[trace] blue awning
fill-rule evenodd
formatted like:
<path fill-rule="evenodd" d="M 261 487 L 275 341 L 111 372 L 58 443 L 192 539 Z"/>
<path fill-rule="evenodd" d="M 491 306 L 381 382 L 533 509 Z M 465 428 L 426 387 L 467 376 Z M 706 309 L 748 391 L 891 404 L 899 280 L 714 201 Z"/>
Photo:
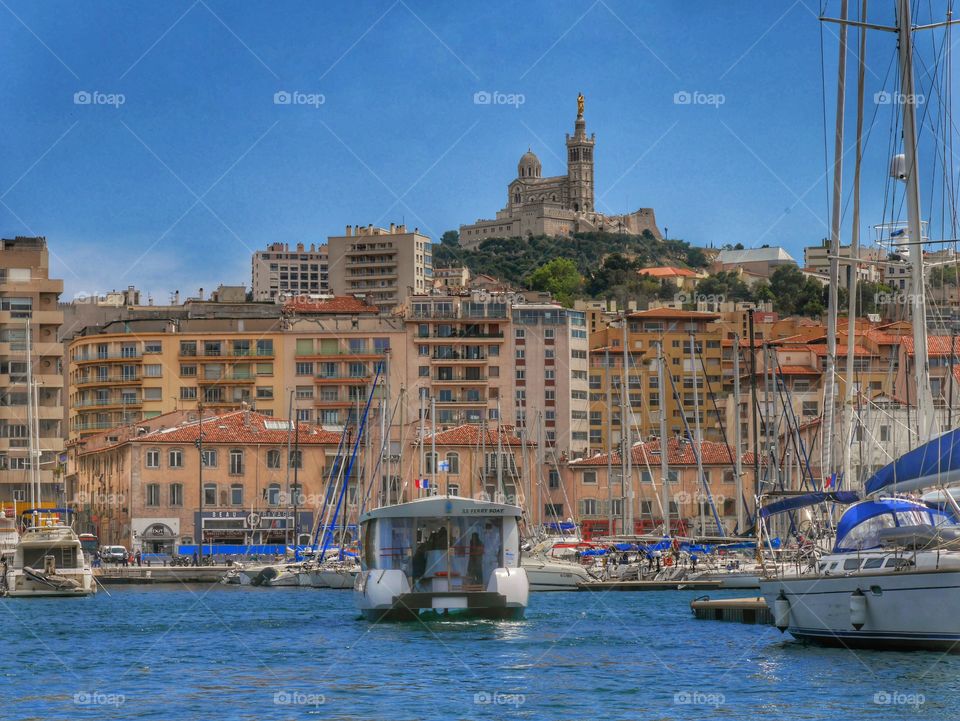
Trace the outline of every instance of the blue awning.
<path fill-rule="evenodd" d="M 859 498 L 858 493 L 851 491 L 837 491 L 833 492 L 815 492 L 784 498 L 761 508 L 760 515 L 764 519 L 774 515 L 826 502 L 833 502 L 846 505 L 857 502 Z"/>
<path fill-rule="evenodd" d="M 947 485 L 960 481 L 960 428 L 956 428 L 908 452 L 880 470 L 868 480 L 865 487 L 868 495 L 883 490 L 904 492 L 937 485 Z"/>

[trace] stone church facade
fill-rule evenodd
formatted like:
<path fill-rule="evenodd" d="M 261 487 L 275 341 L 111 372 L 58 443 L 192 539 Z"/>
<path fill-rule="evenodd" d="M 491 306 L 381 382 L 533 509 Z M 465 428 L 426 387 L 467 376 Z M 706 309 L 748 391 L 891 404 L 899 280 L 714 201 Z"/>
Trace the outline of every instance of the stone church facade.
<path fill-rule="evenodd" d="M 637 235 L 649 230 L 656 238 L 661 239 L 652 208 L 643 208 L 624 215 L 605 215 L 595 209 L 594 164 L 595 134 L 587 136 L 583 110 L 583 99 L 580 95 L 574 133 L 566 136 L 567 160 L 567 175 L 543 177 L 541 161 L 530 149 L 519 160 L 517 177 L 508 185 L 506 206 L 492 219 L 482 219 L 472 224 L 460 225 L 460 246 L 467 248 L 475 247 L 488 238 L 500 237 L 561 236 L 581 232 L 601 231 Z"/>

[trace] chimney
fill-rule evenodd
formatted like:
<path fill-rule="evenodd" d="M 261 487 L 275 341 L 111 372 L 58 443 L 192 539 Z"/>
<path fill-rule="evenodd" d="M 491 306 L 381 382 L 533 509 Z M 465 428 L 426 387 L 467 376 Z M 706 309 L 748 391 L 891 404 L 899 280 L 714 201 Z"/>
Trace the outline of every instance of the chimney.
<path fill-rule="evenodd" d="M 180 303 L 180 295 L 179 290 L 176 290 L 174 294 L 174 305 L 179 305 Z"/>
<path fill-rule="evenodd" d="M 201 301 L 204 299 L 204 290 L 201 286 L 199 289 L 198 299 Z"/>
<path fill-rule="evenodd" d="M 415 227 L 413 233 L 416 234 L 418 233 L 418 227 Z"/>
<path fill-rule="evenodd" d="M 396 229 L 395 223 L 391 222 L 389 228 L 389 230 L 390 234 L 394 234 Z"/>

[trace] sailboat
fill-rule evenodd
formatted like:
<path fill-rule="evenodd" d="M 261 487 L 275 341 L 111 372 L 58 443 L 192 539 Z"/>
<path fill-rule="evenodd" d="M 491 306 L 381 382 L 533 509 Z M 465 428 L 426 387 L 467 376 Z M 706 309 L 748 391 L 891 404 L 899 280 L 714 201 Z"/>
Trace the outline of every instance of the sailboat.
<path fill-rule="evenodd" d="M 789 510 L 823 502 L 850 504 L 836 523 L 836 539 L 830 552 L 817 558 L 808 571 L 775 576 L 761 581 L 761 592 L 774 615 L 776 627 L 798 638 L 829 646 L 960 651 L 960 505 L 946 487 L 960 481 L 960 428 L 938 435 L 928 371 L 922 233 L 917 162 L 916 107 L 912 64 L 913 44 L 910 0 L 897 0 L 897 24 L 898 44 L 901 90 L 906 101 L 901 102 L 904 154 L 893 159 L 893 176 L 905 182 L 908 219 L 906 232 L 900 235 L 912 266 L 917 435 L 924 442 L 879 470 L 864 483 L 862 501 L 857 492 L 815 492 L 783 500 L 765 512 Z M 916 499 L 899 495 L 926 488 L 941 488 L 939 492 Z M 861 108 L 864 42 L 861 38 Z M 839 20 L 846 31 L 845 16 Z M 834 301 L 830 313 L 837 313 Z"/>
<path fill-rule="evenodd" d="M 26 323 L 27 384 L 28 392 L 27 415 L 29 434 L 29 463 L 31 498 L 32 505 L 30 512 L 31 524 L 17 541 L 11 557 L 6 554 L 3 560 L 3 592 L 10 597 L 52 596 L 86 596 L 96 593 L 96 585 L 89 560 L 85 556 L 79 537 L 69 525 L 59 523 L 54 514 L 61 512 L 68 514 L 68 509 L 41 509 L 40 458 L 37 401 L 37 387 L 32 377 L 31 348 L 31 332 L 28 319 Z"/>

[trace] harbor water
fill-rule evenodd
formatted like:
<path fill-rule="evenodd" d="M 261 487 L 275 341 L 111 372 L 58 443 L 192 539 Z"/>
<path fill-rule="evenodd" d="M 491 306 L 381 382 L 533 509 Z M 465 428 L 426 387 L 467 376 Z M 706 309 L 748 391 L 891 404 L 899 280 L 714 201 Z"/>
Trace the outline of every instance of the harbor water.
<path fill-rule="evenodd" d="M 86 599 L 1 599 L 7 648 L 0 656 L 0 719 L 154 719 L 168 721 L 207 719 L 538 719 L 883 719 L 960 718 L 957 684 L 960 657 L 931 653 L 860 652 L 804 646 L 770 627 L 694 620 L 688 605 L 697 592 L 533 594 L 525 620 L 511 622 L 447 621 L 372 624 L 359 619 L 350 592 L 308 589 L 172 585 L 168 587 L 116 587 Z"/>

